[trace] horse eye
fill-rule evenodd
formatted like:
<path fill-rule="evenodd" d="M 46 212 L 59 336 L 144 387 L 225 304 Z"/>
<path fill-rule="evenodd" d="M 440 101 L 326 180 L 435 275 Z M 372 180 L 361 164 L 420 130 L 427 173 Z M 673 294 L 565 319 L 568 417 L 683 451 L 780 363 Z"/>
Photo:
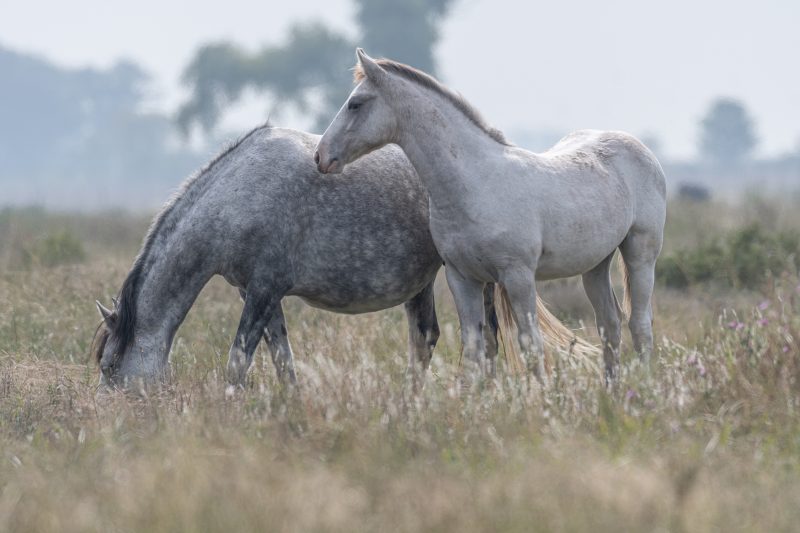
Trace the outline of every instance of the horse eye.
<path fill-rule="evenodd" d="M 348 104 L 348 110 L 350 110 L 354 111 L 359 109 L 362 105 L 362 103 L 357 101 L 350 101 Z"/>

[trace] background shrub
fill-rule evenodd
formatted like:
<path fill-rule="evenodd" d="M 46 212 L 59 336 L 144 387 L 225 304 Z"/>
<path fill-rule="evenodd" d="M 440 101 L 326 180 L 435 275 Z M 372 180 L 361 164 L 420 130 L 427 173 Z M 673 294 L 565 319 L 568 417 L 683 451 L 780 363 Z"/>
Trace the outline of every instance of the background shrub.
<path fill-rule="evenodd" d="M 657 264 L 656 277 L 660 283 L 669 287 L 683 289 L 694 283 L 717 281 L 739 288 L 753 289 L 761 284 L 771 275 L 779 274 L 785 271 L 795 271 L 798 267 L 798 253 L 800 249 L 800 235 L 795 232 L 771 232 L 755 221 L 722 237 L 693 248 L 683 248 L 663 255 Z"/>
<path fill-rule="evenodd" d="M 60 230 L 54 233 L 49 234 L 36 243 L 32 254 L 41 265 L 46 266 L 52 266 L 81 263 L 85 260 L 86 254 L 82 242 L 70 232 L 66 230 Z"/>

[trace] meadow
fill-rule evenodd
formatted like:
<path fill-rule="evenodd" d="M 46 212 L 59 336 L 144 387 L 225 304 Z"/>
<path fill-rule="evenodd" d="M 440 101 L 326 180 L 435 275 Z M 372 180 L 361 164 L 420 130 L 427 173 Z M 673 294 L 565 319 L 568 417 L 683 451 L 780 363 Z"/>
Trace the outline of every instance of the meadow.
<path fill-rule="evenodd" d="M 655 300 L 657 349 L 649 373 L 636 362 L 626 330 L 622 372 L 616 387 L 607 388 L 601 374 L 558 353 L 548 354 L 554 374 L 547 390 L 499 365 L 498 379 L 468 392 L 455 386 L 459 365 L 458 323 L 446 285 L 438 280 L 437 303 L 442 334 L 424 389 L 416 393 L 405 380 L 407 330 L 402 308 L 360 316 L 331 315 L 289 298 L 285 306 L 298 372 L 298 388 L 281 387 L 264 348 L 260 347 L 245 390 L 226 395 L 225 362 L 242 307 L 235 290 L 216 278 L 206 287 L 179 332 L 172 351 L 172 380 L 157 390 L 96 396 L 97 370 L 87 354 L 98 320 L 94 299 L 108 304 L 122 282 L 146 230 L 150 216 L 113 213 L 77 215 L 30 209 L 0 211 L 0 531 L 473 531 L 793 531 L 800 522 L 800 285 L 797 270 L 800 196 L 748 197 L 733 203 L 671 201 Z M 541 292 L 555 314 L 596 342 L 592 314 L 578 279 L 544 284 Z"/>

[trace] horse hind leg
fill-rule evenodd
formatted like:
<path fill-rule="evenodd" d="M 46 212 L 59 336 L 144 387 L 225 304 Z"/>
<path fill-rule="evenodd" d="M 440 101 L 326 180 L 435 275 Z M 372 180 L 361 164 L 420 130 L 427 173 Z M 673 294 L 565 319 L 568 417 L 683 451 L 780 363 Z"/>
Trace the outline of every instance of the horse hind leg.
<path fill-rule="evenodd" d="M 610 277 L 610 267 L 614 254 L 612 253 L 596 267 L 583 274 L 582 278 L 585 291 L 594 310 L 596 326 L 602 342 L 606 378 L 607 382 L 615 379 L 619 364 L 619 355 L 621 336 L 621 321 L 622 311 L 614 293 Z"/>
<path fill-rule="evenodd" d="M 429 365 L 440 334 L 436 313 L 433 286 L 435 282 L 431 281 L 423 290 L 404 304 L 407 317 L 409 334 L 408 372 L 415 380 L 421 373 L 423 376 Z"/>
<path fill-rule="evenodd" d="M 544 345 L 538 322 L 536 289 L 534 270 L 520 269 L 503 274 L 502 282 L 513 313 L 518 332 L 518 339 L 521 351 L 529 371 L 531 371 L 542 385 L 547 385 L 547 379 L 544 361 Z"/>
<path fill-rule="evenodd" d="M 620 247 L 627 275 L 626 297 L 629 301 L 630 310 L 629 325 L 635 350 L 644 364 L 649 364 L 653 348 L 653 334 L 652 327 L 653 323 L 652 300 L 655 276 L 655 264 L 661 248 L 661 237 L 659 233 L 638 231 L 632 230 L 625 239 Z"/>
<path fill-rule="evenodd" d="M 498 352 L 498 318 L 495 306 L 495 283 L 487 283 L 483 291 L 484 301 L 484 307 L 485 323 L 483 329 L 484 340 L 486 349 L 487 372 L 490 377 L 494 377 L 496 373 L 496 360 Z"/>

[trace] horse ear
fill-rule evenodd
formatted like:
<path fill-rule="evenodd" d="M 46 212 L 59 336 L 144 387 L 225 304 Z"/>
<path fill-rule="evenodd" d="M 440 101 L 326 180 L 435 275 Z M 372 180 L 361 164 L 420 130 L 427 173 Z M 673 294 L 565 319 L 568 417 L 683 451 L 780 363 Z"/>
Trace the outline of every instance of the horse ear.
<path fill-rule="evenodd" d="M 356 58 L 366 77 L 375 84 L 381 84 L 386 79 L 387 75 L 383 68 L 373 59 L 364 52 L 363 48 L 356 48 Z"/>
<path fill-rule="evenodd" d="M 112 326 L 116 320 L 116 316 L 114 312 L 110 310 L 103 306 L 100 302 L 96 300 L 96 305 L 99 312 L 102 318 L 108 326 Z"/>

